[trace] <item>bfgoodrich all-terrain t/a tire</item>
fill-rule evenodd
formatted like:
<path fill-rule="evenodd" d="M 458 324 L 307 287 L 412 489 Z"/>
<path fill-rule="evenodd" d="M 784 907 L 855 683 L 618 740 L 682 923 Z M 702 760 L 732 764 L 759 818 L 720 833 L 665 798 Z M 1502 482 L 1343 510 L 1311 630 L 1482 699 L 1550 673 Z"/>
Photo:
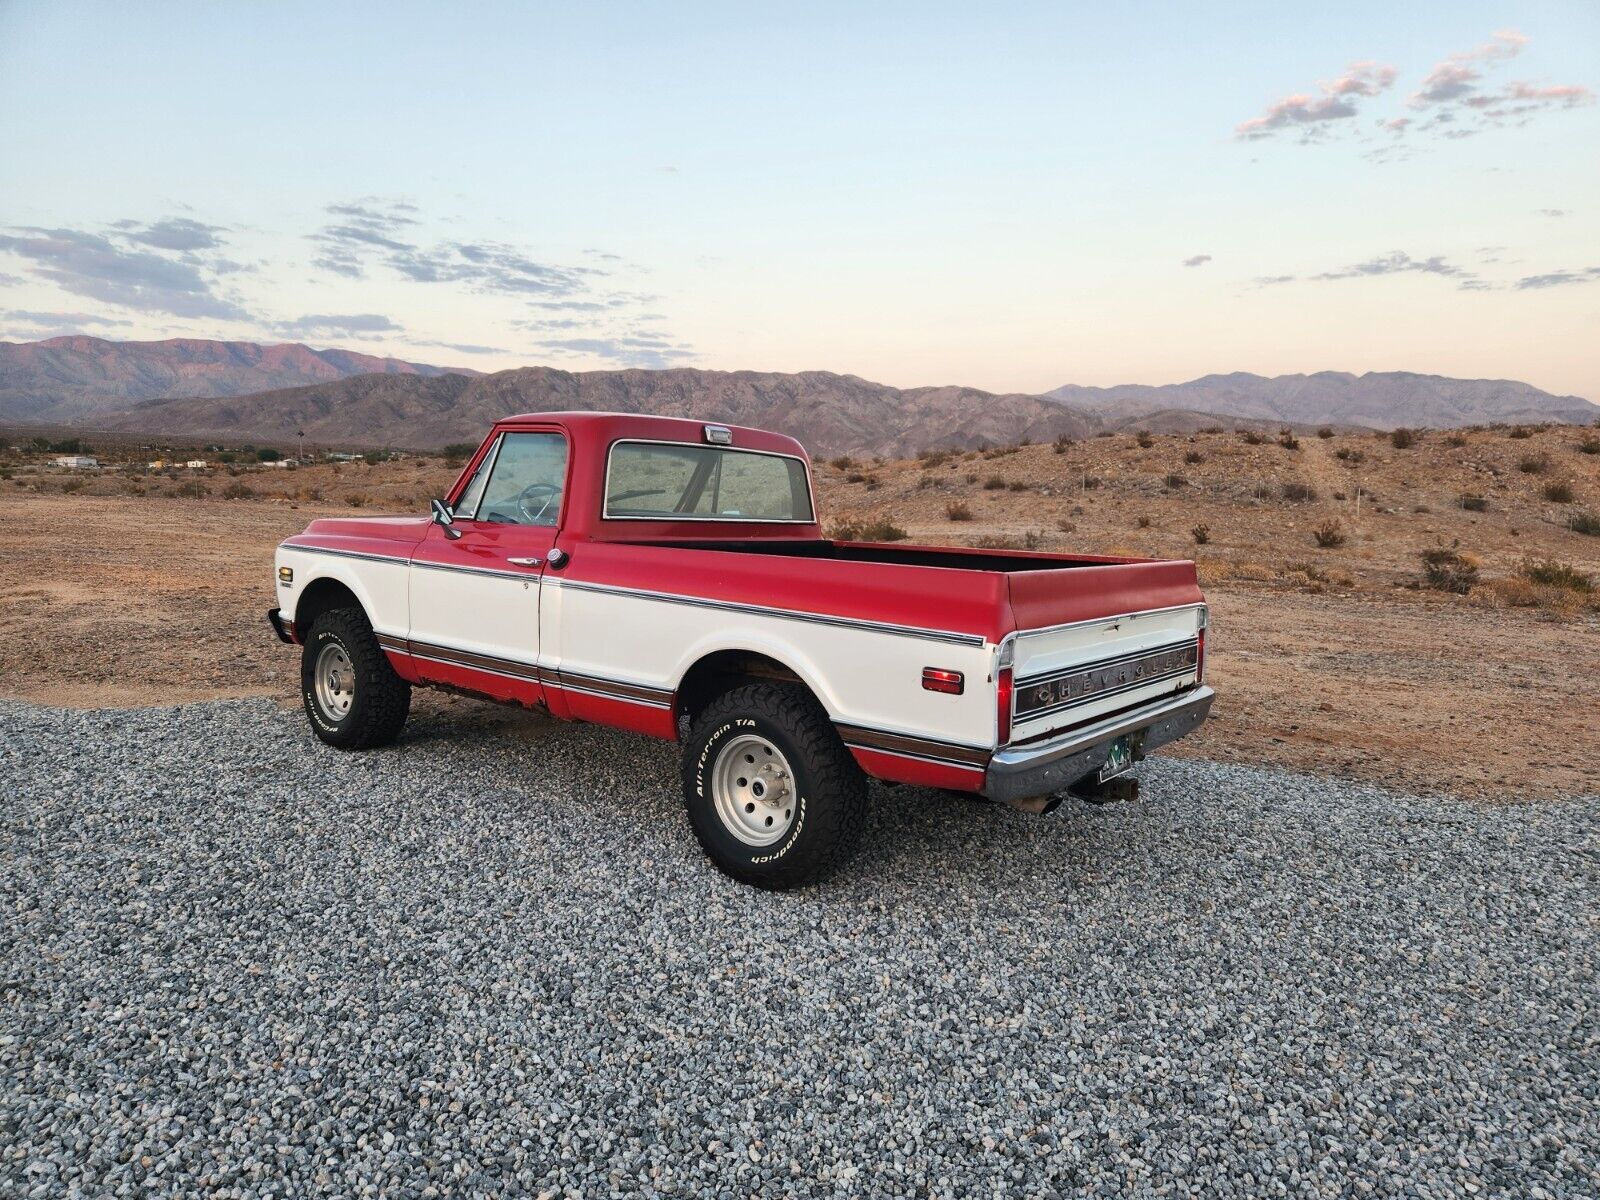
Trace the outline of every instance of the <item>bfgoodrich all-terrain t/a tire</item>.
<path fill-rule="evenodd" d="M 714 700 L 697 718 L 685 742 L 682 760 L 682 783 L 690 825 L 706 854 L 721 871 L 740 882 L 771 890 L 795 889 L 828 876 L 847 858 L 861 837 L 867 809 L 867 781 L 816 699 L 800 685 L 761 682 L 737 687 Z"/>
<path fill-rule="evenodd" d="M 313 732 L 325 743 L 341 749 L 367 749 L 387 744 L 397 737 L 408 718 L 411 686 L 394 672 L 365 615 L 358 607 L 329 610 L 316 618 L 305 640 L 302 654 L 301 685 L 303 704 Z"/>

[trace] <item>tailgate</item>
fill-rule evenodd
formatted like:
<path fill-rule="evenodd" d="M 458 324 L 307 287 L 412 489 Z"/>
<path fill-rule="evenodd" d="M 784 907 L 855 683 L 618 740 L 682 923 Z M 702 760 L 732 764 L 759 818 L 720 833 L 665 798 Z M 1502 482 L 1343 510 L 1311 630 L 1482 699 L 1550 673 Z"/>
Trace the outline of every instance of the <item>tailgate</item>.
<path fill-rule="evenodd" d="M 1206 611 L 1191 562 L 1119 563 L 1013 576 L 1013 607 L 1020 626 L 1013 639 L 1013 711 L 1011 744 L 1026 743 L 1173 695 L 1198 684 L 1203 666 L 1203 645 Z"/>

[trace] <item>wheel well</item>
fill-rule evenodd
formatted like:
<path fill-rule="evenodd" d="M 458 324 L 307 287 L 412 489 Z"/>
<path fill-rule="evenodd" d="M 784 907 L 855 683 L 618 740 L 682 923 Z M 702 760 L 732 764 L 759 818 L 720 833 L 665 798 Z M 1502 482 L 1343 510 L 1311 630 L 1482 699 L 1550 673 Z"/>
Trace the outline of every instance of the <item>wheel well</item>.
<path fill-rule="evenodd" d="M 676 710 L 680 719 L 686 718 L 691 724 L 701 711 L 720 695 L 740 685 L 754 681 L 781 681 L 807 686 L 793 670 L 771 657 L 751 651 L 723 650 L 706 656 L 695 663 L 684 676 L 677 689 Z"/>
<path fill-rule="evenodd" d="M 302 642 L 318 617 L 330 610 L 351 607 L 362 609 L 362 604 L 349 587 L 335 579 L 325 577 L 316 580 L 308 585 L 296 604 L 294 617 L 296 638 Z"/>

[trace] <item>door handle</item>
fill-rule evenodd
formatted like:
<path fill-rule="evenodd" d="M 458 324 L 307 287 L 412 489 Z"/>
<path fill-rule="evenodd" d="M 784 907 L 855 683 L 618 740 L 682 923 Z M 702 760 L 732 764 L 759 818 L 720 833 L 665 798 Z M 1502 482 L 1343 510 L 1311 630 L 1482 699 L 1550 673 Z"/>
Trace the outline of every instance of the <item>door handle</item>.
<path fill-rule="evenodd" d="M 510 564 L 519 566 L 536 567 L 541 566 L 544 560 L 539 557 L 509 557 L 506 561 Z"/>

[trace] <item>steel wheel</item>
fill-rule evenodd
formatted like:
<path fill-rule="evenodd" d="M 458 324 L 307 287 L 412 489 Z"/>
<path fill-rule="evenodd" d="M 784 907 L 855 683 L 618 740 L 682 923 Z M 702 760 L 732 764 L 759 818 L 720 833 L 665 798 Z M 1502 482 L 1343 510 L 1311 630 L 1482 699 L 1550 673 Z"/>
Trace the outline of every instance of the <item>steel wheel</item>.
<path fill-rule="evenodd" d="M 333 722 L 339 722 L 349 713 L 355 696 L 356 673 L 352 661 L 343 646 L 330 640 L 319 652 L 314 669 L 314 689 L 317 706 L 325 718 Z"/>
<path fill-rule="evenodd" d="M 794 774 L 782 753 L 764 738 L 754 734 L 745 734 L 730 741 L 719 753 L 711 773 L 711 788 L 718 816 L 729 833 L 749 846 L 767 846 L 782 839 L 791 827 L 797 807 Z"/>

